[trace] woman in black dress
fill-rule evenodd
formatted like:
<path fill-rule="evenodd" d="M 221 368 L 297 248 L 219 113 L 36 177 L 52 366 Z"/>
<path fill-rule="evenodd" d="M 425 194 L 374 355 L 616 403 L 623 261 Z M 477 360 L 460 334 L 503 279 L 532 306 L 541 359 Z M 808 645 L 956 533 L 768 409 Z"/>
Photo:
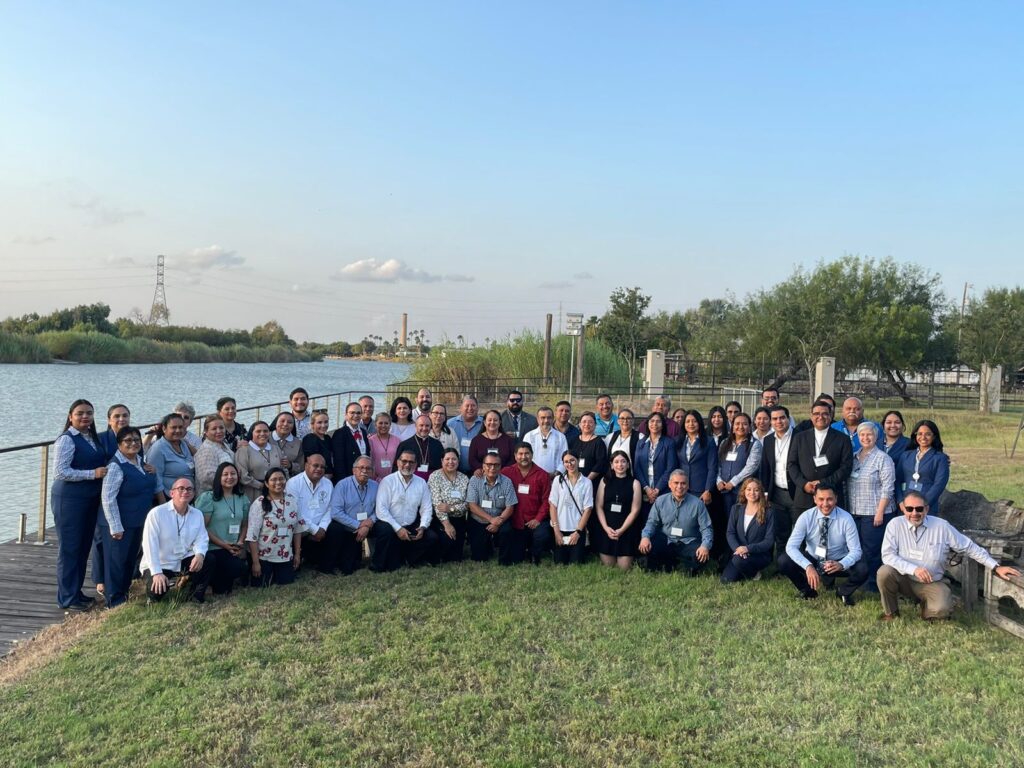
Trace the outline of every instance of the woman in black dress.
<path fill-rule="evenodd" d="M 642 500 L 640 484 L 633 474 L 628 456 L 623 450 L 612 453 L 610 469 L 599 485 L 595 504 L 599 525 L 597 547 L 602 563 L 608 566 L 616 566 L 623 570 L 630 569 L 640 540 L 641 528 L 638 521 Z"/>

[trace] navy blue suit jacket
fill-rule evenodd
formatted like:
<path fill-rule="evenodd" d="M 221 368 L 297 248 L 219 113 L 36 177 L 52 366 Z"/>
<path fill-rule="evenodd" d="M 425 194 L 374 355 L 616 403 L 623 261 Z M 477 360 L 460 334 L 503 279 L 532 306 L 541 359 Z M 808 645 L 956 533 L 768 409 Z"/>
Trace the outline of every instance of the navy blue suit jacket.
<path fill-rule="evenodd" d="M 672 471 L 677 468 L 676 444 L 672 439 L 664 435 L 659 440 L 654 456 L 654 483 L 649 482 L 648 471 L 648 465 L 651 447 L 650 439 L 644 439 L 637 448 L 635 474 L 640 481 L 643 488 L 654 487 L 661 493 L 668 493 L 668 478 Z"/>
<path fill-rule="evenodd" d="M 770 506 L 767 510 L 764 524 L 759 524 L 755 516 L 745 532 L 744 525 L 745 504 L 737 504 L 732 507 L 726 531 L 726 535 L 730 552 L 734 552 L 740 545 L 747 546 L 751 554 L 769 554 L 774 543 L 774 517 Z"/>
<path fill-rule="evenodd" d="M 688 437 L 684 435 L 677 440 L 677 466 L 686 471 L 689 478 L 689 492 L 698 495 L 715 488 L 719 466 L 718 451 L 713 439 L 706 437 L 703 443 L 698 442 L 694 447 L 690 460 L 687 461 L 686 452 Z"/>

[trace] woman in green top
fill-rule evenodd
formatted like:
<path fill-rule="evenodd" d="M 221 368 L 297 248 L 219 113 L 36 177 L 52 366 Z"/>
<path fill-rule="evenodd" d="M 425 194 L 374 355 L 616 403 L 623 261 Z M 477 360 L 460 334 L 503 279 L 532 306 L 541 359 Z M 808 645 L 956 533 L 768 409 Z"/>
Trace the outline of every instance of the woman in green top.
<path fill-rule="evenodd" d="M 245 548 L 244 542 L 246 531 L 249 502 L 239 481 L 239 473 L 233 463 L 223 462 L 217 468 L 214 475 L 212 490 L 201 493 L 195 505 L 204 515 L 210 543 L 207 558 L 212 567 L 211 586 L 215 594 L 226 594 L 231 592 L 236 579 L 246 573 Z"/>

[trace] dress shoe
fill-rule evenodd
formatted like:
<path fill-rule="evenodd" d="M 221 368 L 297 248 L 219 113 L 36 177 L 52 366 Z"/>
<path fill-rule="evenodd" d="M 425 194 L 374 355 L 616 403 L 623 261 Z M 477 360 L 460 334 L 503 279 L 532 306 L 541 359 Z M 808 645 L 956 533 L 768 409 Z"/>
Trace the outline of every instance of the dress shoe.
<path fill-rule="evenodd" d="M 855 604 L 854 596 L 850 595 L 841 595 L 840 598 L 844 606 L 849 607 L 853 607 Z"/>
<path fill-rule="evenodd" d="M 804 600 L 810 600 L 818 598 L 818 592 L 813 589 L 807 589 L 798 593 L 798 598 Z"/>
<path fill-rule="evenodd" d="M 894 621 L 900 617 L 900 615 L 898 612 L 893 614 L 884 613 L 879 616 L 879 621 L 888 622 Z"/>

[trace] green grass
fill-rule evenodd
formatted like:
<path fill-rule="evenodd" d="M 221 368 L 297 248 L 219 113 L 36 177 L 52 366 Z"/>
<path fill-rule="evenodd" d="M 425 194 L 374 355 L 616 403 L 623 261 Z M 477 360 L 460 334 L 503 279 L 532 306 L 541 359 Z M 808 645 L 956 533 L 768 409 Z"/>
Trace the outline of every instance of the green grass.
<path fill-rule="evenodd" d="M 47 363 L 53 358 L 83 363 L 199 363 L 222 362 L 306 362 L 315 359 L 298 350 L 280 345 L 261 347 L 247 347 L 240 345 L 216 347 L 199 342 L 168 342 L 139 338 L 124 339 L 100 332 L 50 331 L 31 336 L 0 333 L 0 363 Z"/>
<path fill-rule="evenodd" d="M 715 578 L 616 572 L 594 564 L 575 568 L 467 564 L 393 574 L 308 578 L 291 587 L 246 592 L 203 606 L 126 606 L 69 652 L 0 693 L 0 763 L 6 766 L 67 765 L 241 766 L 355 765 L 755 765 L 1018 766 L 1024 763 L 1024 644 L 972 617 L 934 626 L 910 617 L 892 626 L 877 623 L 878 603 L 867 600 L 847 610 L 831 595 L 809 605 L 794 599 L 790 585 L 776 579 L 724 589 Z"/>

